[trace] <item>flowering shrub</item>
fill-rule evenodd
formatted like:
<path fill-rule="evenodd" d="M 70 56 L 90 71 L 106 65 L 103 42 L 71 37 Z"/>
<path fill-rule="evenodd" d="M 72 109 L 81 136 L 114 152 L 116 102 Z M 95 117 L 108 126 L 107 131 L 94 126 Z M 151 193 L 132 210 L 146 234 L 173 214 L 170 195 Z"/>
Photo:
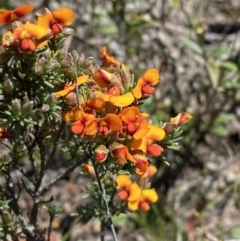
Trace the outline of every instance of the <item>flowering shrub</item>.
<path fill-rule="evenodd" d="M 88 219 L 98 216 L 104 224 L 108 221 L 111 226 L 111 214 L 116 215 L 123 212 L 140 210 L 147 211 L 158 199 L 157 191 L 150 188 L 149 179 L 158 171 L 152 163 L 156 160 L 164 159 L 163 153 L 165 149 L 179 149 L 178 142 L 181 138 L 180 126 L 193 117 L 187 113 L 182 113 L 165 123 L 152 124 L 149 120 L 148 113 L 141 112 L 140 107 L 148 97 L 154 94 L 155 87 L 160 81 L 160 75 L 158 70 L 154 68 L 147 70 L 139 79 L 135 79 L 128 68 L 107 53 L 107 48 L 103 47 L 101 54 L 102 63 L 100 68 L 93 64 L 93 58 L 80 55 L 75 51 L 71 52 L 62 47 L 62 43 L 68 36 L 73 34 L 73 30 L 67 27 L 74 21 L 74 12 L 66 6 L 53 11 L 46 9 L 40 14 L 36 14 L 36 24 L 29 20 L 21 21 L 19 20 L 34 9 L 34 5 L 28 4 L 12 10 L 1 10 L 0 15 L 0 23 L 7 25 L 8 31 L 3 35 L 0 56 L 1 71 L 0 138 L 0 144 L 6 151 L 0 154 L 0 171 L 5 179 L 0 198 L 0 208 L 2 220 L 0 237 L 5 238 L 8 233 L 14 241 L 18 236 L 24 236 L 32 240 L 45 240 L 45 233 L 37 226 L 38 212 L 44 203 L 51 203 L 54 198 L 43 200 L 44 193 L 59 180 L 64 178 L 78 166 L 82 166 L 83 176 L 87 176 L 93 180 L 92 186 L 85 192 L 99 204 L 93 207 L 81 205 L 77 207 L 74 215 Z M 69 167 L 62 173 L 49 183 L 44 184 L 43 180 L 59 148 L 65 154 Z M 19 202 L 21 195 L 21 190 L 25 190 L 33 200 L 27 217 L 23 215 Z M 50 217 L 49 236 L 51 232 L 51 223 L 60 209 L 51 204 L 46 207 Z M 18 182 L 14 181 L 13 174 L 14 169 L 18 171 L 20 175 Z"/>

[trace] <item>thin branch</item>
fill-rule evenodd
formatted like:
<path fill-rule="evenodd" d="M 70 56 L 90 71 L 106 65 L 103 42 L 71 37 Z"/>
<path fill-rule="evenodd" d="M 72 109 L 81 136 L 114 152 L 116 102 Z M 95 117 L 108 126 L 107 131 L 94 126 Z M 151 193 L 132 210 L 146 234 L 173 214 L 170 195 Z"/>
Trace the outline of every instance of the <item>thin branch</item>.
<path fill-rule="evenodd" d="M 48 189 L 49 191 L 49 188 L 57 182 L 62 179 L 69 174 L 78 166 L 79 166 L 79 163 L 75 163 L 74 165 L 70 167 L 64 172 L 59 175 L 54 179 L 51 180 L 51 181 L 41 188 L 40 188 L 39 192 L 40 194 L 44 194 Z"/>
<path fill-rule="evenodd" d="M 114 241 L 118 241 L 115 229 L 113 223 L 111 215 L 109 208 L 108 203 L 106 199 L 105 192 L 103 188 L 102 184 L 100 180 L 99 175 L 95 161 L 93 158 L 91 158 L 94 169 L 96 176 L 97 181 L 101 196 L 102 196 L 102 198 L 105 208 L 107 215 L 108 222 L 111 229 L 114 240 Z M 101 235 L 101 241 L 104 241 L 104 235 L 102 239 L 102 233 Z"/>
<path fill-rule="evenodd" d="M 51 153 L 46 163 L 46 167 L 47 169 L 52 160 L 55 154 L 58 147 L 59 141 L 63 133 L 64 128 L 66 124 L 65 123 L 63 120 L 60 126 L 60 129 L 59 129 L 57 137 L 54 143 L 54 145 Z"/>

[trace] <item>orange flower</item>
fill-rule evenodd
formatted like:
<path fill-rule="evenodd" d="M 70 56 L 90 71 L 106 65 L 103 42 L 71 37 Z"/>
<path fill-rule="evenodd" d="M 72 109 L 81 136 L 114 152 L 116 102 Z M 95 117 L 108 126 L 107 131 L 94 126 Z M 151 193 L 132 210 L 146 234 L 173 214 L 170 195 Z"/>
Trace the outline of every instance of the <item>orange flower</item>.
<path fill-rule="evenodd" d="M 128 107 L 122 110 L 119 115 L 123 122 L 126 126 L 127 127 L 126 130 L 128 135 L 133 136 L 134 139 L 138 140 L 142 138 L 148 133 L 149 129 L 147 120 L 144 118 L 145 114 L 140 112 L 138 108 L 134 106 L 130 107 Z"/>
<path fill-rule="evenodd" d="M 149 166 L 149 162 L 147 158 L 146 157 L 146 156 L 140 154 L 136 154 L 133 156 L 136 162 L 136 174 L 140 176 L 144 175 L 147 170 Z"/>
<path fill-rule="evenodd" d="M 128 148 L 122 144 L 115 142 L 111 144 L 109 150 L 110 148 L 111 155 L 119 160 L 120 164 L 124 164 L 126 159 L 134 163 L 136 163 L 136 161 L 133 156 L 129 153 Z"/>
<path fill-rule="evenodd" d="M 72 124 L 71 129 L 73 133 L 79 135 L 83 136 L 86 135 L 85 130 L 86 127 L 89 122 L 94 119 L 95 116 L 92 114 L 88 114 L 84 113 L 84 112 L 81 108 L 77 107 L 75 107 L 76 111 L 74 118 L 78 117 L 76 121 Z M 72 117 L 73 119 L 73 116 Z"/>
<path fill-rule="evenodd" d="M 96 118 L 88 123 L 86 127 L 86 135 L 94 135 L 98 132 L 99 135 L 107 136 L 111 131 L 112 130 L 117 132 L 121 130 L 122 124 L 122 122 L 120 118 L 115 114 L 109 113 L 103 118 Z"/>
<path fill-rule="evenodd" d="M 124 107 L 128 106 L 134 102 L 134 97 L 132 93 L 130 92 L 124 93 L 126 94 L 118 95 L 112 95 L 108 93 L 103 93 L 99 91 L 96 91 L 95 94 L 100 97 L 106 102 L 110 102 L 112 104 L 117 107 Z"/>
<path fill-rule="evenodd" d="M 118 175 L 117 178 L 117 183 L 119 191 L 118 192 L 118 197 L 123 200 L 127 200 L 128 202 L 128 208 L 133 211 L 135 211 L 139 208 L 143 210 L 143 211 L 147 211 L 149 208 L 149 203 L 153 203 L 157 201 L 158 200 L 158 196 L 155 190 L 153 189 L 147 189 L 141 190 L 141 189 L 137 183 L 133 183 L 128 175 Z"/>
<path fill-rule="evenodd" d="M 113 56 L 109 56 L 107 53 L 107 48 L 108 47 L 104 46 L 101 51 L 101 55 L 100 56 L 103 62 L 104 67 L 108 67 L 112 65 L 115 66 L 122 64 L 116 60 Z"/>
<path fill-rule="evenodd" d="M 179 113 L 176 117 L 172 118 L 171 119 L 170 123 L 174 125 L 179 126 L 184 124 L 188 121 L 192 119 L 192 117 L 189 113 L 183 112 L 185 113 Z"/>
<path fill-rule="evenodd" d="M 135 139 L 135 138 L 132 140 L 131 147 L 132 150 L 140 150 L 144 153 L 146 154 L 147 152 L 148 147 L 154 142 L 152 141 L 159 141 L 163 140 L 165 136 L 165 132 L 163 129 L 153 125 L 148 125 L 148 131 L 146 135 L 140 139 Z M 154 155 L 155 157 L 157 152 L 159 152 L 161 154 L 161 147 L 159 147 L 160 150 L 154 150 L 157 151 L 149 154 L 156 154 Z"/>
<path fill-rule="evenodd" d="M 34 9 L 34 5 L 30 4 L 26 4 L 16 8 L 17 9 L 11 10 L 6 10 L 4 9 L 0 10 L 0 22 L 1 24 L 5 23 L 9 23 L 15 21 L 24 16 L 30 13 Z"/>
<path fill-rule="evenodd" d="M 14 43 L 19 42 L 19 47 L 21 51 L 33 51 L 37 48 L 41 48 L 47 44 L 47 40 L 43 39 L 46 38 L 48 34 L 48 30 L 40 26 L 29 23 L 27 23 L 22 25 L 15 29 L 13 33 L 9 31 L 3 35 L 2 42 L 4 47 L 8 47 L 12 45 Z"/>
<path fill-rule="evenodd" d="M 156 69 L 153 68 L 146 71 L 143 76 L 138 79 L 137 84 L 133 90 L 133 94 L 137 100 L 143 97 L 149 97 L 154 91 L 154 86 L 159 83 L 160 79 L 159 71 Z"/>
<path fill-rule="evenodd" d="M 142 190 L 141 194 L 141 198 L 139 204 L 140 209 L 144 211 L 148 211 L 150 207 L 149 208 L 149 203 L 153 203 L 157 201 L 158 200 L 158 196 L 155 190 L 153 189 L 145 189 L 143 190 Z"/>
<path fill-rule="evenodd" d="M 125 175 L 118 175 L 117 178 L 117 183 L 119 191 L 118 194 L 117 194 L 119 198 L 123 200 L 127 199 L 128 203 L 128 208 L 133 211 L 137 210 L 139 205 L 139 202 L 141 198 L 141 190 L 137 183 L 132 183 L 132 182 L 129 176 Z"/>
<path fill-rule="evenodd" d="M 63 26 L 67 26 L 72 24 L 74 20 L 74 14 L 72 10 L 70 8 L 66 7 L 61 7 L 63 8 L 60 8 L 51 12 L 46 13 L 39 16 L 37 20 L 38 25 L 39 25 L 47 29 L 51 29 L 52 33 L 55 35 L 63 31 Z"/>

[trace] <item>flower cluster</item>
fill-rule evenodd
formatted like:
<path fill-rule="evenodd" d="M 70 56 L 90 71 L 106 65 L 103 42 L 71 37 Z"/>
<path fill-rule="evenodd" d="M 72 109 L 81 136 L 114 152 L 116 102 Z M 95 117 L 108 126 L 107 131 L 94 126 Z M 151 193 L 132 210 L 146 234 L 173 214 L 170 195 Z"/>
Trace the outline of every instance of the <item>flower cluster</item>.
<path fill-rule="evenodd" d="M 61 8 L 52 12 L 46 8 L 43 13 L 37 15 L 37 24 L 30 23 L 30 20 L 26 20 L 24 24 L 18 19 L 29 13 L 34 9 L 34 5 L 28 4 L 19 7 L 12 11 L 6 10 L 2 10 L 0 14 L 0 23 L 8 23 L 10 27 L 9 31 L 4 34 L 2 38 L 2 45 L 5 49 L 14 51 L 19 52 L 31 53 L 37 49 L 42 48 L 48 44 L 48 40 L 52 38 L 63 31 L 63 27 L 71 24 L 74 20 L 74 14 L 72 10 L 66 7 Z"/>
<path fill-rule="evenodd" d="M 67 50 L 60 48 L 63 39 L 74 32 L 67 28 L 74 20 L 74 13 L 70 8 L 63 7 L 53 11 L 46 9 L 40 14 L 36 14 L 36 23 L 31 22 L 28 18 L 25 22 L 18 20 L 33 11 L 34 5 L 28 4 L 12 10 L 0 10 L 0 23 L 5 23 L 9 25 L 9 30 L 2 36 L 1 55 L 0 62 L 4 63 L 12 59 L 23 62 L 14 66 L 22 66 L 21 72 L 14 79 L 15 83 L 18 79 L 26 81 L 29 85 L 25 84 L 20 89 L 25 91 L 24 95 L 18 96 L 21 100 L 13 100 L 12 109 L 13 115 L 8 111 L 4 112 L 9 118 L 26 124 L 38 125 L 33 119 L 39 119 L 39 111 L 46 114 L 50 123 L 54 118 L 56 108 L 53 104 L 53 97 L 62 100 L 58 102 L 62 109 L 61 116 L 63 121 L 69 124 L 72 136 L 76 135 L 82 140 L 92 144 L 94 148 L 94 158 L 98 165 L 104 166 L 103 170 L 111 169 L 116 178 L 115 186 L 118 190 L 117 195 L 121 200 L 127 201 L 128 208 L 133 211 L 139 208 L 145 211 L 149 209 L 149 203 L 156 202 L 158 198 L 156 191 L 148 188 L 148 181 L 158 170 L 151 164 L 150 159 L 160 157 L 165 149 L 160 144 L 183 124 L 193 117 L 187 113 L 181 113 L 176 117 L 171 119 L 168 123 L 155 125 L 148 120 L 149 114 L 141 111 L 139 107 L 145 100 L 153 95 L 156 86 L 160 81 L 160 75 L 158 70 L 154 68 L 149 69 L 136 80 L 126 66 L 107 53 L 107 48 L 103 47 L 101 53 L 102 67 L 94 66 L 91 58 L 85 59 L 84 55 L 69 54 Z M 14 90 L 13 77 L 4 81 L 3 91 L 8 98 Z M 34 90 L 43 95 L 41 102 L 48 102 L 40 107 L 35 105 L 36 100 Z M 95 176 L 92 166 L 85 162 L 84 168 L 91 176 Z M 0 127 L 0 140 L 10 137 L 3 127 Z M 51 91 L 47 97 L 43 85 L 47 86 Z M 33 63 L 27 62 L 30 57 Z M 21 101 L 26 102 L 21 106 Z M 32 118 L 33 113 L 37 114 Z M 136 179 L 131 179 L 134 175 Z"/>
<path fill-rule="evenodd" d="M 95 67 L 92 75 L 85 75 L 78 77 L 76 82 L 72 84 L 66 84 L 63 90 L 54 93 L 57 98 L 62 98 L 64 102 L 68 104 L 69 109 L 62 112 L 62 119 L 67 122 L 71 122 L 71 131 L 81 138 L 96 144 L 94 155 L 96 161 L 107 166 L 114 164 L 118 172 L 123 168 L 128 170 L 130 174 L 136 174 L 139 179 L 147 173 L 150 167 L 150 162 L 149 158 L 160 156 L 164 150 L 159 143 L 165 138 L 167 129 L 171 126 L 173 131 L 192 117 L 187 113 L 179 114 L 176 118 L 172 118 L 170 122 L 162 126 L 153 125 L 148 122 L 148 113 L 142 113 L 139 108 L 139 104 L 151 96 L 154 92 L 154 88 L 160 81 L 160 76 L 158 70 L 154 68 L 148 70 L 136 81 L 125 66 L 113 57 L 108 55 L 105 46 L 101 52 L 102 64 L 101 68 Z M 141 189 L 139 185 L 131 182 L 129 175 L 121 175 L 117 177 L 117 187 L 123 190 L 118 194 L 120 198 L 128 200 L 128 208 L 135 211 L 139 207 L 143 210 L 149 210 L 148 202 L 157 202 L 157 195 L 154 189 Z M 85 96 L 79 96 L 77 102 L 76 88 L 82 88 Z M 88 165 L 84 165 L 85 170 L 90 173 L 92 169 Z M 71 103 L 75 103 L 74 107 Z"/>

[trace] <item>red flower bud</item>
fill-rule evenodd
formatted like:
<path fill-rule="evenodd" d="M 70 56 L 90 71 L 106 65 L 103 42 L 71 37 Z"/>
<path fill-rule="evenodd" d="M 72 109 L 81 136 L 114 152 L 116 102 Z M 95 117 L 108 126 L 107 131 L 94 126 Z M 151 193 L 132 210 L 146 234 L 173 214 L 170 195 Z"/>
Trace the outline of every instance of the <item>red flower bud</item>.
<path fill-rule="evenodd" d="M 127 191 L 123 190 L 120 190 L 117 195 L 121 200 L 123 200 L 127 199 L 129 195 Z"/>
<path fill-rule="evenodd" d="M 105 161 L 107 159 L 108 153 L 109 152 L 105 145 L 101 145 L 99 146 L 95 149 L 94 156 L 97 161 L 101 163 Z"/>
<path fill-rule="evenodd" d="M 142 94 L 145 96 L 149 96 L 154 92 L 154 88 L 150 85 L 146 85 L 142 87 Z"/>
<path fill-rule="evenodd" d="M 60 24 L 56 23 L 52 25 L 51 28 L 53 34 L 55 35 L 61 32 L 62 32 L 63 28 Z"/>
<path fill-rule="evenodd" d="M 23 51 L 34 51 L 36 48 L 36 46 L 34 42 L 32 41 L 34 40 L 28 39 L 23 39 L 20 43 L 20 49 Z"/>
<path fill-rule="evenodd" d="M 141 204 L 139 205 L 141 210 L 146 211 L 147 211 L 151 208 L 150 207 L 148 203 L 149 202 L 141 202 L 143 203 L 139 203 Z"/>
<path fill-rule="evenodd" d="M 160 145 L 154 144 L 152 144 L 148 146 L 147 149 L 147 154 L 152 155 L 150 156 L 156 157 L 160 155 L 164 150 Z"/>

